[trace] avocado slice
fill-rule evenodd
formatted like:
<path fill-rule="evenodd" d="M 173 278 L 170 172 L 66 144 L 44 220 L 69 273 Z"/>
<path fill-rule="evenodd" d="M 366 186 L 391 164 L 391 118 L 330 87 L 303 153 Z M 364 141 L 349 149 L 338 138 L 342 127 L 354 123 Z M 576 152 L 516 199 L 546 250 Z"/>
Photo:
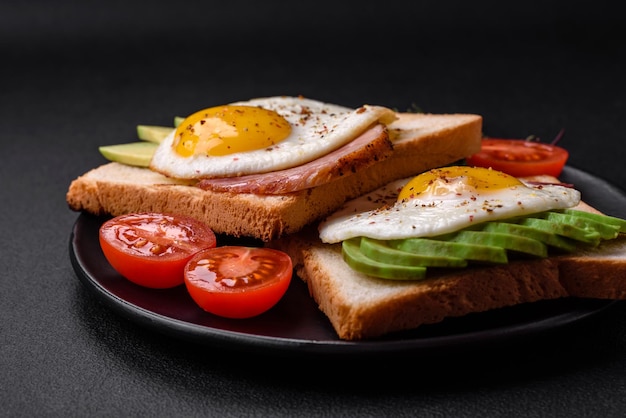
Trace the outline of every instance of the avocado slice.
<path fill-rule="evenodd" d="M 117 162 L 129 165 L 141 167 L 148 167 L 158 144 L 151 142 L 136 142 L 131 143 L 103 146 L 99 147 L 99 150 L 104 157 L 111 161 Z"/>
<path fill-rule="evenodd" d="M 384 242 L 364 237 L 362 237 L 360 243 L 360 250 L 362 254 L 371 259 L 385 263 L 397 265 L 419 266 L 430 267 L 467 267 L 467 262 L 464 258 L 441 255 L 426 255 L 408 252 L 389 247 Z"/>
<path fill-rule="evenodd" d="M 586 217 L 578 216 L 571 214 L 552 212 L 547 212 L 543 218 L 556 223 L 565 223 L 582 229 L 590 232 L 591 233 L 596 232 L 600 235 L 601 239 L 612 239 L 616 238 L 620 231 L 620 227 L 609 223 L 606 223 Z"/>
<path fill-rule="evenodd" d="M 591 231 L 571 225 L 538 218 L 527 218 L 521 221 L 521 224 L 569 238 L 570 239 L 594 246 L 596 246 L 601 242 L 601 237 L 599 233 L 595 231 Z"/>
<path fill-rule="evenodd" d="M 186 117 L 176 116 L 174 119 L 174 126 L 177 127 L 186 119 Z"/>
<path fill-rule="evenodd" d="M 492 232 L 509 234 L 523 236 L 542 242 L 548 246 L 564 252 L 572 252 L 577 248 L 576 244 L 571 240 L 565 237 L 543 230 L 533 228 L 529 226 L 506 222 L 488 222 L 483 225 L 483 231 L 488 231 Z"/>
<path fill-rule="evenodd" d="M 176 128 L 170 127 L 150 125 L 137 125 L 137 134 L 138 138 L 145 141 L 157 143 L 158 144 L 162 142 L 164 138 L 172 132 Z"/>
<path fill-rule="evenodd" d="M 601 223 L 613 225 L 618 227 L 620 233 L 626 233 L 626 220 L 624 219 L 602 214 L 589 212 L 573 209 L 565 209 L 560 212 L 567 214 L 587 219 L 590 219 Z"/>
<path fill-rule="evenodd" d="M 463 230 L 454 235 L 451 240 L 455 242 L 461 242 L 469 244 L 478 244 L 497 247 L 507 250 L 543 258 L 547 257 L 547 246 L 540 241 L 530 238 L 518 235 L 496 232 L 484 231 L 477 231 Z"/>
<path fill-rule="evenodd" d="M 348 240 L 342 242 L 342 256 L 346 263 L 353 269 L 364 274 L 385 279 L 400 279 L 407 280 L 421 279 L 425 278 L 427 269 L 422 266 L 406 266 L 390 264 L 377 261 L 367 257 L 360 251 L 360 237 Z"/>
<path fill-rule="evenodd" d="M 478 262 L 503 264 L 508 262 L 507 254 L 505 249 L 488 245 L 449 241 L 447 236 L 440 236 L 433 238 L 411 238 L 389 241 L 389 245 L 393 248 L 423 255 L 450 256 Z"/>

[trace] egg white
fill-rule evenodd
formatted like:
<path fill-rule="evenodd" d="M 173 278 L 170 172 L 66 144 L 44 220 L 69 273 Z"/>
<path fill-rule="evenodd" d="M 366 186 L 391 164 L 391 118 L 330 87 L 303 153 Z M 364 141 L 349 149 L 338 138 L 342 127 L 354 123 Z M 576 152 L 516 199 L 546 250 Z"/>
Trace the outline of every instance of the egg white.
<path fill-rule="evenodd" d="M 316 159 L 346 144 L 355 138 L 376 122 L 391 123 L 396 117 L 394 111 L 385 107 L 364 105 L 359 110 L 299 97 L 280 96 L 253 99 L 230 104 L 257 106 L 277 112 L 291 124 L 291 133 L 286 139 L 270 147 L 257 150 L 234 153 L 222 156 L 212 156 L 201 154 L 185 157 L 179 155 L 173 150 L 174 132 L 167 136 L 158 147 L 151 161 L 150 168 L 167 176 L 186 179 L 218 177 L 227 177 L 269 172 L 294 167 Z"/>
<path fill-rule="evenodd" d="M 574 207 L 580 200 L 580 192 L 571 188 L 555 185 L 534 186 L 530 184 L 499 189 L 488 193 L 471 193 L 450 197 L 423 197 L 401 201 L 396 201 L 399 192 L 410 178 L 391 183 L 373 192 L 347 202 L 344 206 L 321 223 L 319 227 L 320 239 L 326 243 L 335 243 L 359 236 L 382 240 L 428 237 L 454 232 L 469 226 L 488 221 L 493 221 L 555 209 Z"/>

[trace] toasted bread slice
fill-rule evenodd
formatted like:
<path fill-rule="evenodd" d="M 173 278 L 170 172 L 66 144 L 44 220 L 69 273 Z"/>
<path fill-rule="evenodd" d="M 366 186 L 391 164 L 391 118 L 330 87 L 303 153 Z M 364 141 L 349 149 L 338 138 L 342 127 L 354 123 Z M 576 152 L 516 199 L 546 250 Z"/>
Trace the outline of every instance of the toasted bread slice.
<path fill-rule="evenodd" d="M 536 301 L 568 297 L 612 299 L 626 299 L 626 236 L 603 242 L 600 246 L 570 254 L 538 259 L 524 259 L 497 266 L 467 268 L 421 280 L 412 281 L 379 279 L 352 270 L 343 260 L 340 244 L 327 245 L 321 242 L 316 229 L 312 226 L 297 234 L 287 236 L 270 243 L 272 247 L 285 251 L 291 256 L 298 276 L 307 283 L 309 291 L 321 310 L 328 318 L 340 338 L 346 340 L 358 340 L 376 338 L 393 332 L 417 328 L 421 325 L 436 323 L 448 318 Z M 592 211 L 596 210 L 583 203 L 577 209 Z"/>
<path fill-rule="evenodd" d="M 205 191 L 197 187 L 191 182 L 169 178 L 145 168 L 130 167 L 117 163 L 107 163 L 80 176 L 72 182 L 66 195 L 66 199 L 70 208 L 77 211 L 83 210 L 97 215 L 108 214 L 115 216 L 132 212 L 152 211 L 185 214 L 203 221 L 213 228 L 216 233 L 223 233 L 237 237 L 246 236 L 268 241 L 300 230 L 306 225 L 316 221 L 332 212 L 347 200 L 371 191 L 393 180 L 416 174 L 431 168 L 453 163 L 479 150 L 482 132 L 482 116 L 466 114 L 430 114 L 404 113 L 398 115 L 399 119 L 388 126 L 389 134 L 394 144 L 394 150 L 391 156 L 357 173 L 317 187 L 283 195 L 262 195 Z"/>

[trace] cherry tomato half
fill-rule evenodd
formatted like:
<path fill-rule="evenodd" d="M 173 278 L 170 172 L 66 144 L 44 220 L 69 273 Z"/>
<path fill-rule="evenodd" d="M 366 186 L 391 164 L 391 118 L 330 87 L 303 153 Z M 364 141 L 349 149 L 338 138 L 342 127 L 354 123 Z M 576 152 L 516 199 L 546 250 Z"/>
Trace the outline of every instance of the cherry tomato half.
<path fill-rule="evenodd" d="M 293 268 L 291 258 L 284 252 L 268 248 L 236 246 L 224 246 L 201 251 L 186 264 L 184 275 L 186 287 L 193 300 L 205 311 L 219 316 L 231 318 L 249 318 L 267 311 L 279 301 L 285 293 L 291 280 Z"/>
<path fill-rule="evenodd" d="M 466 158 L 467 165 L 491 168 L 518 177 L 538 175 L 549 175 L 558 177 L 561 173 L 569 155 L 568 151 L 558 146 L 538 142 L 516 139 L 483 138 L 481 152 Z"/>
<path fill-rule="evenodd" d="M 212 230 L 200 221 L 184 216 L 155 213 L 137 213 L 119 216 L 106 221 L 99 229 L 99 239 L 104 255 L 114 269 L 133 283 L 150 288 L 169 288 L 184 284 L 184 268 L 189 259 L 198 251 L 216 246 L 216 236 Z"/>

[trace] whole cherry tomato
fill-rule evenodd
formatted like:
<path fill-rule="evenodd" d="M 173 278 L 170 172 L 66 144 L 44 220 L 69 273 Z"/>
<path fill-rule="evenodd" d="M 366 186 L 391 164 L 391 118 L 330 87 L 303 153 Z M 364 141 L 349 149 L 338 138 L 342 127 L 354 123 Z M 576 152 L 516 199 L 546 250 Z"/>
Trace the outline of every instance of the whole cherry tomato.
<path fill-rule="evenodd" d="M 185 216 L 156 213 L 135 213 L 119 216 L 108 220 L 100 227 L 99 234 L 100 245 L 106 258 L 115 270 L 135 284 L 151 288 L 169 288 L 184 284 L 184 266 L 192 256 L 201 250 L 216 247 L 216 237 L 213 230 L 200 221 Z"/>
<path fill-rule="evenodd" d="M 556 145 L 518 139 L 483 138 L 481 151 L 467 158 L 466 163 L 472 166 L 485 167 L 504 172 L 516 177 L 521 177 L 537 175 L 550 175 L 556 177 L 560 175 L 569 156 L 568 151 Z"/>
<path fill-rule="evenodd" d="M 286 292 L 291 280 L 293 269 L 291 258 L 284 252 L 269 248 L 237 246 L 223 246 L 198 252 L 187 264 L 184 273 L 186 286 L 191 297 L 203 310 L 219 316 L 231 318 L 249 318 L 260 314 L 268 310 L 276 304 Z"/>

